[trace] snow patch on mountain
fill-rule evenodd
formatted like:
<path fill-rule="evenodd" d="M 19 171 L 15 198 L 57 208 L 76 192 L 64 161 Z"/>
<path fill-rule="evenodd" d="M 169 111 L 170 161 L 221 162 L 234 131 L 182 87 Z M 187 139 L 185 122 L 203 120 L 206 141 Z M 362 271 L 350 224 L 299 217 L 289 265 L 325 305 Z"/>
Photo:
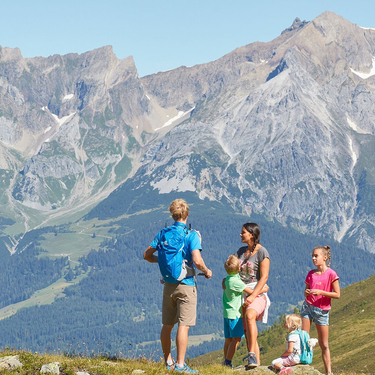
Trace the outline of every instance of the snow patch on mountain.
<path fill-rule="evenodd" d="M 356 132 L 362 134 L 372 134 L 370 133 L 365 131 L 360 128 L 348 117 L 347 116 L 347 121 L 350 127 Z"/>
<path fill-rule="evenodd" d="M 166 122 L 164 123 L 162 127 L 156 128 L 153 130 L 156 131 L 174 124 L 178 121 L 185 120 L 190 113 L 195 109 L 195 105 L 194 107 L 190 109 L 191 110 L 185 112 L 181 111 L 179 111 L 177 115 Z"/>
<path fill-rule="evenodd" d="M 348 136 L 349 148 L 353 162 L 353 163 L 351 167 L 351 172 L 353 172 L 353 170 L 357 162 L 358 158 L 358 157 L 355 151 L 354 150 L 353 143 L 352 139 Z"/>
<path fill-rule="evenodd" d="M 57 123 L 58 123 L 59 127 L 63 125 L 65 123 L 69 121 L 75 114 L 75 112 L 67 116 L 61 117 L 63 118 L 60 118 L 56 115 L 52 113 L 51 114 Z"/>
<path fill-rule="evenodd" d="M 372 60 L 372 67 L 369 73 L 366 73 L 358 72 L 351 68 L 351 71 L 358 76 L 363 79 L 367 79 L 375 75 L 375 57 L 373 57 Z"/>
<path fill-rule="evenodd" d="M 74 94 L 68 94 L 64 96 L 63 101 L 64 102 L 71 100 L 74 96 Z"/>
<path fill-rule="evenodd" d="M 70 120 L 76 113 L 77 112 L 74 112 L 71 114 L 67 116 L 60 118 L 56 115 L 49 111 L 48 107 L 44 106 L 44 107 L 40 108 L 44 111 L 50 114 L 58 124 L 59 126 L 59 127 Z M 48 132 L 51 128 L 52 127 L 48 127 L 44 132 L 44 133 Z"/>

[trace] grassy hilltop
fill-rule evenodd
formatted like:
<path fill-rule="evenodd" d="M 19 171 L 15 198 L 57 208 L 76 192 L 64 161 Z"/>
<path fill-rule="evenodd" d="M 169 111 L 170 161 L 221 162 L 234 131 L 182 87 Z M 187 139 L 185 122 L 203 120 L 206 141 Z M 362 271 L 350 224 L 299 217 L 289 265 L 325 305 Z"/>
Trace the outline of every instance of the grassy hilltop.
<path fill-rule="evenodd" d="M 374 354 L 375 342 L 375 275 L 370 278 L 354 284 L 343 289 L 341 299 L 333 301 L 330 330 L 330 343 L 333 372 L 337 374 L 375 374 L 375 358 Z M 93 358 L 85 357 L 69 357 L 62 355 L 41 355 L 37 353 L 19 352 L 5 350 L 0 352 L 0 365 L 2 357 L 16 355 L 24 367 L 8 371 L 8 375 L 14 374 L 25 375 L 38 374 L 43 364 L 54 362 L 59 362 L 60 375 L 74 375 L 80 372 L 86 372 L 92 375 L 145 373 L 146 374 L 168 374 L 161 362 L 156 363 L 146 359 L 122 360 L 97 357 Z M 278 321 L 273 326 L 260 333 L 259 341 L 262 348 L 262 353 L 261 361 L 263 366 L 267 366 L 284 351 L 285 345 L 286 332 Z M 189 360 L 191 367 L 199 370 L 201 374 L 211 375 L 218 374 L 232 374 L 232 370 L 222 367 L 222 350 Z M 314 359 L 312 366 L 319 371 L 324 372 L 320 349 L 318 346 L 314 353 Z M 245 353 L 244 341 L 235 357 L 235 364 L 239 365 Z M 318 337 L 314 328 L 311 332 L 311 337 Z M 259 372 L 252 369 L 251 373 L 255 374 Z"/>
<path fill-rule="evenodd" d="M 332 368 L 334 373 L 375 373 L 375 275 L 367 279 L 351 285 L 343 289 L 339 300 L 332 300 L 332 310 L 330 314 L 330 346 L 332 361 Z M 262 365 L 268 365 L 284 351 L 287 333 L 278 321 L 271 327 L 262 332 L 259 337 L 259 342 L 262 349 L 261 361 Z M 192 362 L 198 364 L 217 363 L 222 361 L 222 352 L 218 351 L 193 359 Z M 324 367 L 321 357 L 321 351 L 318 344 L 314 352 L 313 367 L 324 373 Z M 244 339 L 234 359 L 235 364 L 240 365 L 246 352 Z M 314 324 L 309 336 L 318 338 Z"/>

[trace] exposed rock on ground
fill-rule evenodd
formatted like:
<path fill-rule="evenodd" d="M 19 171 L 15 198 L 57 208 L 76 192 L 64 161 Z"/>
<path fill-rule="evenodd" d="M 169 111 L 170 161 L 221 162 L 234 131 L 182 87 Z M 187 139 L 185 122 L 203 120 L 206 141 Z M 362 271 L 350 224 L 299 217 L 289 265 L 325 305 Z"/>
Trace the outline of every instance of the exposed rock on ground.
<path fill-rule="evenodd" d="M 259 366 L 255 368 L 250 370 L 246 370 L 245 366 L 239 366 L 234 369 L 234 371 L 242 373 L 242 372 L 246 372 L 246 373 L 255 375 L 262 374 L 276 374 L 276 372 L 269 366 Z M 321 375 L 321 372 L 320 372 L 313 367 L 309 365 L 297 365 L 292 367 L 292 371 L 291 374 L 293 374 L 297 375 L 302 374 Z"/>
<path fill-rule="evenodd" d="M 59 364 L 58 362 L 55 362 L 51 363 L 43 365 L 40 371 L 40 373 L 47 373 L 56 374 L 60 374 Z"/>
<path fill-rule="evenodd" d="M 8 356 L 4 357 L 1 357 L 0 360 L 0 371 L 6 369 L 11 370 L 20 367 L 22 367 L 22 363 L 19 361 L 19 357 L 17 356 Z"/>

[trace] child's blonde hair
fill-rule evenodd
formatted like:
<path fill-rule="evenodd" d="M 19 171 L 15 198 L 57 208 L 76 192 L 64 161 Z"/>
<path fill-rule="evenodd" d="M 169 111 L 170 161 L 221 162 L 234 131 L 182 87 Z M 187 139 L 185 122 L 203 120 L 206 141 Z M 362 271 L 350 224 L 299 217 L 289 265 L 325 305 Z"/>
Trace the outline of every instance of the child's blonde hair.
<path fill-rule="evenodd" d="M 182 199 L 176 199 L 170 204 L 169 209 L 170 212 L 172 217 L 175 221 L 184 220 L 188 217 L 189 213 L 189 207 L 186 201 Z"/>
<path fill-rule="evenodd" d="M 239 272 L 240 262 L 239 258 L 234 254 L 231 254 L 227 259 L 224 264 L 224 267 L 225 269 L 228 274 L 235 274 Z"/>
<path fill-rule="evenodd" d="M 330 266 L 331 262 L 331 255 L 330 246 L 326 245 L 327 246 L 318 246 L 313 249 L 313 251 L 316 250 L 321 250 L 327 258 L 327 259 L 326 263 L 328 267 Z"/>
<path fill-rule="evenodd" d="M 285 319 L 286 325 L 289 331 L 292 331 L 301 328 L 302 324 L 301 316 L 297 314 L 288 314 L 290 315 L 286 315 Z"/>

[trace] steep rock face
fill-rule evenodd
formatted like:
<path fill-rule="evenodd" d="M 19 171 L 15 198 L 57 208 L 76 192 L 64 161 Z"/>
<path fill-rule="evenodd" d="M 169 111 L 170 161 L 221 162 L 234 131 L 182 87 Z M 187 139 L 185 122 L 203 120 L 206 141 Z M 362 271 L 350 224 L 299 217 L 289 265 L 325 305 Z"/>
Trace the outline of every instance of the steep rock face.
<path fill-rule="evenodd" d="M 374 114 L 375 94 L 375 75 L 371 72 L 375 46 L 375 31 L 363 29 L 330 12 L 326 12 L 316 19 L 282 34 L 282 43 L 258 44 L 233 52 L 239 68 L 250 49 L 264 55 L 268 51 L 268 59 L 246 70 L 227 69 L 225 62 L 232 61 L 230 55 L 210 64 L 163 73 L 168 77 L 169 88 L 158 84 L 159 75 L 143 78 L 144 85 L 152 93 L 160 91 L 161 105 L 167 104 L 170 93 L 184 89 L 188 94 L 184 97 L 195 109 L 191 120 L 172 130 L 166 137 L 150 147 L 142 162 L 143 166 L 135 176 L 135 186 L 143 186 L 146 180 L 161 193 L 173 191 L 197 191 L 202 198 L 207 197 L 214 200 L 226 199 L 245 212 L 257 211 L 307 232 L 332 235 L 339 240 L 351 240 L 369 251 L 375 251 L 372 245 L 375 234 L 375 220 L 373 203 L 375 170 L 370 160 L 374 154 L 375 118 Z M 220 80 L 211 78 L 205 71 L 215 72 L 214 77 L 224 77 L 221 88 L 214 85 Z M 211 88 L 199 91 L 204 95 L 199 98 L 195 89 L 200 84 Z M 173 83 L 176 76 L 180 77 L 180 87 Z M 224 69 L 230 72 L 225 76 Z"/>
<path fill-rule="evenodd" d="M 104 47 L 81 55 L 73 54 L 62 56 L 56 55 L 45 58 L 24 59 L 18 49 L 0 48 L 0 139 L 1 143 L 0 164 L 3 169 L 11 171 L 14 175 L 7 188 L 11 210 L 15 216 L 21 214 L 22 208 L 17 202 L 35 209 L 48 212 L 52 209 L 69 209 L 73 203 L 81 202 L 98 193 L 108 194 L 117 184 L 126 179 L 132 169 L 132 160 L 137 160 L 141 135 L 145 128 L 150 128 L 149 112 L 153 109 L 145 95 L 132 58 L 118 60 L 110 47 Z"/>

